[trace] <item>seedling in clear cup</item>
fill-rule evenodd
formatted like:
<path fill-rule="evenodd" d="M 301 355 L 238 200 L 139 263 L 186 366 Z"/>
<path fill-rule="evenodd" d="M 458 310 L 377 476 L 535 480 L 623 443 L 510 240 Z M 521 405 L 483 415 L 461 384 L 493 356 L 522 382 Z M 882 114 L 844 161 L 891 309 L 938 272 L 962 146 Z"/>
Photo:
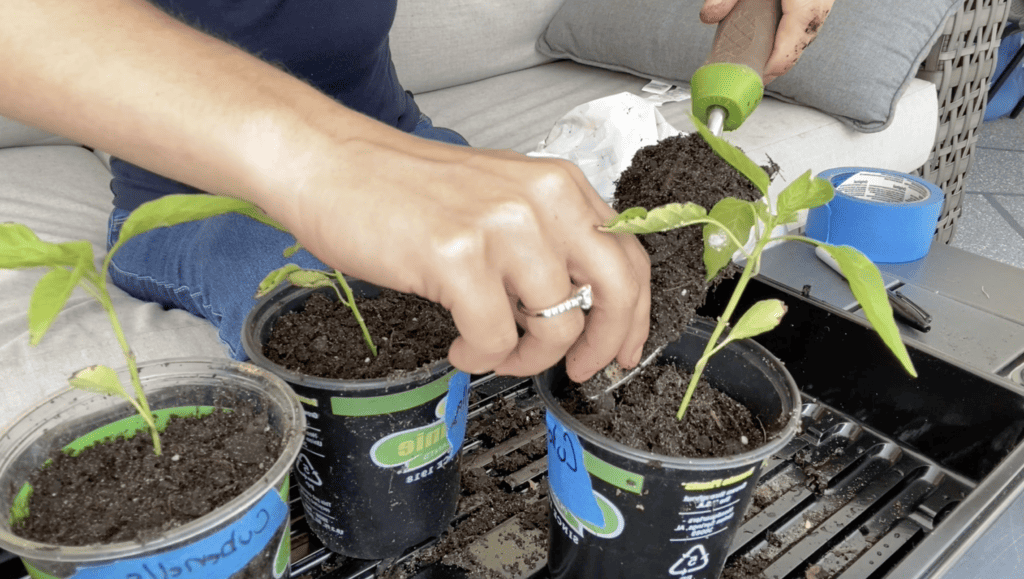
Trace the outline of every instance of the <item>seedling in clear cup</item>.
<path fill-rule="evenodd" d="M 734 146 L 714 135 L 697 119 L 691 116 L 694 125 L 716 153 L 751 181 L 762 192 L 763 200 L 751 202 L 725 197 L 709 211 L 693 203 L 672 203 L 648 210 L 641 207 L 628 208 L 600 228 L 604 231 L 639 234 L 656 233 L 690 225 L 703 224 L 704 261 L 709 281 L 740 252 L 745 259 L 743 270 L 726 307 L 719 319 L 701 357 L 696 364 L 685 394 L 676 414 L 678 420 L 683 418 L 705 367 L 710 358 L 730 343 L 767 332 L 778 325 L 786 311 L 786 305 L 778 299 L 762 300 L 751 306 L 726 333 L 742 295 L 752 277 L 759 272 L 762 252 L 770 242 L 790 240 L 813 244 L 823 248 L 839 265 L 868 321 L 911 376 L 917 374 L 899 334 L 880 273 L 871 261 L 859 251 L 849 246 L 833 246 L 799 235 L 775 234 L 777 227 L 797 222 L 799 211 L 823 205 L 831 200 L 834 191 L 828 181 L 811 177 L 809 170 L 784 189 L 773 208 L 768 193 L 770 179 L 765 171 Z"/>
<path fill-rule="evenodd" d="M 155 454 L 161 454 L 160 434 L 141 385 L 136 359 L 114 309 L 107 285 L 107 273 L 113 256 L 130 238 L 153 229 L 170 226 L 230 212 L 240 213 L 282 230 L 281 226 L 247 202 L 231 198 L 188 194 L 167 196 L 144 204 L 132 212 L 121 228 L 119 239 L 106 254 L 99 269 L 95 266 L 92 246 L 87 240 L 56 243 L 43 241 L 26 225 L 10 222 L 0 224 L 0 269 L 50 268 L 36 284 L 31 297 L 28 312 L 30 343 L 37 346 L 68 301 L 74 289 L 79 287 L 96 300 L 107 314 L 111 327 L 126 361 L 134 396 L 122 384 L 115 370 L 105 365 L 93 365 L 74 373 L 68 381 L 73 388 L 124 398 L 135 408 L 147 426 L 152 438 Z"/>

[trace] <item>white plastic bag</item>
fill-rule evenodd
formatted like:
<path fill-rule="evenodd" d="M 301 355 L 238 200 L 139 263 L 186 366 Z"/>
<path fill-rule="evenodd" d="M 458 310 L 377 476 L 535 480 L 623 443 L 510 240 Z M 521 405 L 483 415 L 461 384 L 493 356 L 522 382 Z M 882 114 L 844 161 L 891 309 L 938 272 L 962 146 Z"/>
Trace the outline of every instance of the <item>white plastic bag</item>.
<path fill-rule="evenodd" d="M 664 119 L 654 102 L 639 96 L 625 92 L 585 103 L 573 109 L 558 121 L 535 151 L 527 154 L 536 157 L 555 157 L 569 160 L 579 167 L 602 198 L 609 203 L 613 201 L 616 180 L 630 164 L 635 153 L 642 147 L 654 144 L 667 137 L 682 134 Z"/>

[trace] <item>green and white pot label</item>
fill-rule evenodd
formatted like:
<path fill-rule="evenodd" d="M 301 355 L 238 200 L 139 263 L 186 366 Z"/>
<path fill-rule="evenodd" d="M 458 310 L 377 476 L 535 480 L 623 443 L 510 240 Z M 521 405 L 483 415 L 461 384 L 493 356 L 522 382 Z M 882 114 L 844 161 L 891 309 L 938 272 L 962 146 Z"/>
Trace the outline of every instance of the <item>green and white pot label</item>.
<path fill-rule="evenodd" d="M 381 468 L 400 468 L 402 473 L 412 472 L 428 466 L 444 458 L 446 462 L 452 460 L 460 450 L 464 441 L 468 412 L 469 375 L 456 369 L 444 376 L 426 385 L 396 394 L 375 397 L 357 398 L 332 398 L 332 409 L 335 415 L 352 416 L 372 416 L 394 413 L 418 407 L 444 394 L 435 407 L 434 411 L 435 421 L 425 425 L 389 434 L 376 442 L 370 450 L 370 459 Z"/>
<path fill-rule="evenodd" d="M 588 533 L 598 538 L 605 539 L 612 539 L 618 537 L 622 532 L 625 526 L 625 520 L 620 510 L 609 500 L 597 491 L 592 491 L 592 495 L 602 514 L 603 524 L 599 525 L 578 517 L 566 507 L 556 494 L 552 494 L 552 502 L 556 515 L 556 521 L 565 533 L 577 544 L 584 533 Z"/>

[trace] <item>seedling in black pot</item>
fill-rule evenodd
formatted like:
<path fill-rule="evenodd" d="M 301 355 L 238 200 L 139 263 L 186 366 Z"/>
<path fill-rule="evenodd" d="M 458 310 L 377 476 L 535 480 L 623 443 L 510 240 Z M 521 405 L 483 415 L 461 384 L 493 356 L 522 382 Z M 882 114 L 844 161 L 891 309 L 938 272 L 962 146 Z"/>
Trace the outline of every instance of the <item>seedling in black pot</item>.
<path fill-rule="evenodd" d="M 742 274 L 696 366 L 676 415 L 679 420 L 684 416 L 708 360 L 730 343 L 767 332 L 779 325 L 787 307 L 778 299 L 763 300 L 750 307 L 726 334 L 726 330 L 749 280 L 758 273 L 763 250 L 773 241 L 793 240 L 820 246 L 836 260 L 871 325 L 911 375 L 918 376 L 897 328 L 880 273 L 873 263 L 861 252 L 851 246 L 834 246 L 799 235 L 775 234 L 776 228 L 797 222 L 799 211 L 824 205 L 833 198 L 833 188 L 828 181 L 810 176 L 809 170 L 780 193 L 774 208 L 768 195 L 769 178 L 765 171 L 734 146 L 714 135 L 696 117 L 691 117 L 701 135 L 714 151 L 753 183 L 763 193 L 763 202 L 750 202 L 732 198 L 724 198 L 709 211 L 694 203 L 671 203 L 649 210 L 642 207 L 629 208 L 601 228 L 606 231 L 640 234 L 661 232 L 689 225 L 704 224 L 704 261 L 709 281 L 730 262 L 738 250 L 746 259 Z"/>

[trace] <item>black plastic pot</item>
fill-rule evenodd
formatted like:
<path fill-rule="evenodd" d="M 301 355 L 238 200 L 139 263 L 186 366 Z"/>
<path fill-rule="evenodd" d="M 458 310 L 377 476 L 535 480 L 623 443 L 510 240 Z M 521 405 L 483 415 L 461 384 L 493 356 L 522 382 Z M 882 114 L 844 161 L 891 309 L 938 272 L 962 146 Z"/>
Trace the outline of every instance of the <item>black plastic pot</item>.
<path fill-rule="evenodd" d="M 592 430 L 565 411 L 559 402 L 559 394 L 571 384 L 561 368 L 550 369 L 535 380 L 547 410 L 549 476 L 552 506 L 548 569 L 553 578 L 619 579 L 640 577 L 680 579 L 715 579 L 721 574 L 734 534 L 741 524 L 765 460 L 786 446 L 799 430 L 801 401 L 796 384 L 784 366 L 764 348 L 749 339 L 729 346 L 714 357 L 704 371 L 711 384 L 747 406 L 769 430 L 782 429 L 767 444 L 737 456 L 717 459 L 690 459 L 654 454 L 626 446 Z M 691 326 L 677 342 L 668 345 L 658 360 L 691 370 L 710 336 L 711 326 L 701 323 Z"/>
<path fill-rule="evenodd" d="M 252 362 L 277 374 L 292 386 L 302 402 L 307 417 L 307 432 L 296 466 L 302 503 L 312 531 L 331 550 L 357 559 L 382 559 L 399 556 L 413 547 L 442 534 L 455 514 L 460 488 L 460 456 L 467 415 L 469 375 L 454 369 L 445 359 L 395 380 L 381 379 L 348 380 L 328 379 L 296 373 L 266 359 L 261 348 L 279 316 L 300 309 L 314 290 L 334 296 L 332 288 L 308 289 L 285 285 L 264 298 L 250 313 L 243 331 L 243 345 Z M 351 283 L 355 295 L 373 295 L 377 288 L 358 282 Z"/>

